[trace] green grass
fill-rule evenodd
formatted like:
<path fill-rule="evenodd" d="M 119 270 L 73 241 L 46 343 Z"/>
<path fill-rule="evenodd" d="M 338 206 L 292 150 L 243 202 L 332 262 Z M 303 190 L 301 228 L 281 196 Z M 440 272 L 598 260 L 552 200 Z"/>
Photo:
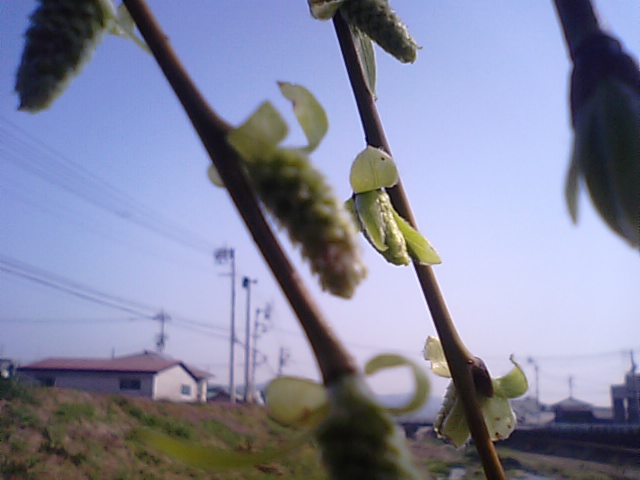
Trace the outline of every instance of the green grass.
<path fill-rule="evenodd" d="M 34 388 L 23 385 L 0 383 L 0 479 L 44 479 L 135 480 L 271 480 L 280 479 L 327 480 L 315 446 L 309 442 L 302 444 L 291 454 L 268 464 L 238 470 L 204 471 L 184 464 L 135 440 L 131 433 L 142 426 L 178 439 L 190 441 L 218 450 L 256 452 L 282 446 L 292 441 L 297 434 L 270 421 L 261 407 L 219 404 L 207 405 L 172 404 L 131 397 L 92 394 L 52 388 Z M 614 467 L 588 462 L 529 454 L 507 449 L 499 449 L 510 479 L 525 471 L 542 473 L 554 479 L 597 480 L 640 478 L 640 469 L 615 471 Z M 419 468 L 434 477 L 446 478 L 453 467 L 459 466 L 466 469 L 466 479 L 484 479 L 477 456 L 472 448 L 458 450 L 435 439 L 427 438 L 411 444 Z"/>

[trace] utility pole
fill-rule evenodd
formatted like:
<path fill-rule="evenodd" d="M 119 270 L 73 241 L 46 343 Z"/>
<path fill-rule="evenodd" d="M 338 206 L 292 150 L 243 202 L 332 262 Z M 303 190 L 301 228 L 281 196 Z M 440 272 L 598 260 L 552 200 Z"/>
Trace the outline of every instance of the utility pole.
<path fill-rule="evenodd" d="M 216 250 L 215 249 L 214 256 L 216 263 L 221 264 L 229 262 L 231 266 L 231 270 L 230 274 L 231 280 L 231 292 L 230 337 L 229 370 L 229 389 L 230 403 L 236 403 L 236 396 L 235 392 L 236 388 L 234 375 L 236 334 L 235 333 L 235 298 L 236 294 L 235 287 L 235 279 L 236 275 L 235 264 L 235 249 L 223 247 Z"/>
<path fill-rule="evenodd" d="M 168 316 L 162 309 L 161 312 L 154 317 L 153 318 L 161 323 L 161 330 L 157 337 L 156 348 L 159 353 L 163 352 L 166 345 L 166 341 L 168 337 L 165 333 L 165 323 L 170 320 L 170 316 Z"/>
<path fill-rule="evenodd" d="M 571 374 L 568 378 L 569 390 L 569 398 L 573 398 L 573 377 Z"/>
<path fill-rule="evenodd" d="M 288 348 L 282 347 L 280 349 L 277 375 L 278 377 L 282 376 L 284 366 L 286 366 L 290 358 L 290 352 Z"/>
<path fill-rule="evenodd" d="M 250 376 L 251 358 L 251 285 L 257 283 L 257 279 L 251 279 L 245 275 L 242 285 L 247 291 L 246 312 L 245 350 L 245 394 L 244 399 L 245 403 L 253 403 L 253 391 L 252 380 Z"/>
<path fill-rule="evenodd" d="M 539 367 L 537 363 L 534 359 L 533 357 L 529 357 L 527 361 L 534 366 L 535 376 L 535 397 L 536 403 L 539 407 L 540 404 L 539 387 Z"/>
<path fill-rule="evenodd" d="M 253 332 L 253 340 L 251 376 L 253 383 L 254 388 L 255 386 L 256 379 L 257 353 L 257 341 L 261 334 L 265 333 L 269 330 L 270 326 L 271 305 L 268 303 L 264 309 L 256 308 Z M 264 322 L 260 322 L 259 319 L 260 313 L 263 313 Z"/>

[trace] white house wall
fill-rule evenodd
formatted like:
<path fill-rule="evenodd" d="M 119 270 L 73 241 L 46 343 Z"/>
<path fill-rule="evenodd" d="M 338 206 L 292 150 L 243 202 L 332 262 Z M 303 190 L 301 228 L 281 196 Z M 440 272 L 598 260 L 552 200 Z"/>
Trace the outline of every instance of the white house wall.
<path fill-rule="evenodd" d="M 198 382 L 180 365 L 175 365 L 156 374 L 155 381 L 155 394 L 153 398 L 157 400 L 167 400 L 177 402 L 195 402 L 199 401 L 198 394 Z M 188 386 L 190 390 L 188 396 L 182 393 L 182 386 Z"/>

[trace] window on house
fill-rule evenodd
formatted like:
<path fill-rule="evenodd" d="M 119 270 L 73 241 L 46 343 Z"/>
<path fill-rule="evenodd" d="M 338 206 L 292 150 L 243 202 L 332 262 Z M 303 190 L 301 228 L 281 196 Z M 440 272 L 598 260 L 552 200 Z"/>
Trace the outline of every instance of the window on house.
<path fill-rule="evenodd" d="M 181 388 L 181 395 L 188 396 L 192 395 L 191 394 L 191 386 L 189 385 L 182 385 Z"/>
<path fill-rule="evenodd" d="M 55 385 L 55 377 L 45 376 L 41 376 L 43 377 L 37 377 L 37 381 L 43 386 L 48 387 L 54 387 Z"/>
<path fill-rule="evenodd" d="M 141 390 L 141 380 L 139 379 L 120 379 L 120 390 Z"/>

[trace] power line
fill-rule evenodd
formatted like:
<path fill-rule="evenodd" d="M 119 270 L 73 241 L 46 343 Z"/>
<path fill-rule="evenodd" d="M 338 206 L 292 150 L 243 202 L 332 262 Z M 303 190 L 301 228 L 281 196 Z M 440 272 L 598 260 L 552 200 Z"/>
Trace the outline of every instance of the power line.
<path fill-rule="evenodd" d="M 143 204 L 64 156 L 18 127 L 6 119 L 2 118 L 2 127 L 3 159 L 36 176 L 88 202 L 121 218 L 189 248 L 209 254 L 211 250 L 211 242 L 205 238 L 176 224 L 166 217 Z M 11 127 L 12 131 L 6 130 L 5 126 Z"/>
<path fill-rule="evenodd" d="M 26 279 L 92 302 L 151 319 L 154 315 L 150 312 L 157 311 L 156 308 L 134 301 L 102 292 L 92 288 L 50 273 L 6 256 L 0 255 L 0 270 L 4 271 L 12 275 L 21 277 Z"/>
<path fill-rule="evenodd" d="M 80 325 L 89 324 L 120 323 L 118 322 L 126 323 L 142 320 L 142 318 L 131 317 L 127 318 L 101 318 L 97 319 L 93 318 L 81 319 L 69 319 L 55 318 L 51 319 L 37 318 L 0 318 L 0 324 L 19 324 L 23 325 L 36 324 L 57 325 L 64 324 L 71 324 Z"/>
<path fill-rule="evenodd" d="M 95 235 L 101 240 L 107 239 L 112 242 L 122 245 L 140 254 L 146 255 L 158 260 L 176 265 L 185 266 L 201 272 L 210 272 L 210 269 L 201 264 L 188 260 L 181 256 L 165 251 L 161 252 L 154 252 L 141 245 L 137 245 L 125 236 L 114 234 L 112 230 L 96 221 L 96 218 L 84 214 L 79 210 L 72 211 L 68 206 L 52 203 L 52 199 L 37 198 L 38 192 L 30 192 L 26 195 L 10 184 L 4 184 L 2 188 L 2 194 L 11 196 L 13 201 L 21 202 L 29 207 L 54 218 L 65 222 Z"/>

